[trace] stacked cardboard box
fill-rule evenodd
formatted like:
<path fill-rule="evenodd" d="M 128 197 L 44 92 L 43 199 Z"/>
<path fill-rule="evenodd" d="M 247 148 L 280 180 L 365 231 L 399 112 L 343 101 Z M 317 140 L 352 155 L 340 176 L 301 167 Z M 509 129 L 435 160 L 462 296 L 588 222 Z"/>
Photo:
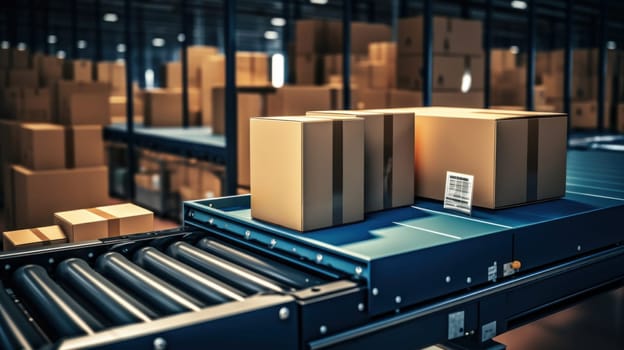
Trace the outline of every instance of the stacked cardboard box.
<path fill-rule="evenodd" d="M 482 26 L 480 21 L 440 17 L 434 17 L 433 24 L 432 101 L 432 105 L 470 107 L 478 107 L 483 105 L 483 89 L 484 65 L 482 45 Z M 397 83 L 400 89 L 422 90 L 424 68 L 422 35 L 423 23 L 423 17 L 404 18 L 399 21 L 399 29 Z"/>

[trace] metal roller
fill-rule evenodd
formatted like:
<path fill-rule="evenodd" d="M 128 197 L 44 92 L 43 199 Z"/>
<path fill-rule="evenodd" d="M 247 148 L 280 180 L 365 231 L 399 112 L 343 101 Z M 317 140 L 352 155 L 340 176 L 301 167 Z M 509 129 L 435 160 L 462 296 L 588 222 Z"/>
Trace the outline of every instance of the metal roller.
<path fill-rule="evenodd" d="M 172 258 L 152 247 L 144 247 L 135 253 L 134 260 L 136 263 L 147 270 L 152 272 L 205 302 L 209 304 L 218 304 L 233 301 L 240 301 L 244 299 L 244 294 L 207 275 Z"/>
<path fill-rule="evenodd" d="M 120 283 L 122 287 L 128 289 L 164 314 L 172 314 L 200 310 L 204 305 L 199 301 L 150 273 L 144 270 L 131 262 L 121 254 L 114 252 L 109 252 L 100 256 L 96 263 L 96 269 L 106 277 Z"/>
<path fill-rule="evenodd" d="M 92 334 L 104 328 L 100 322 L 65 292 L 55 281 L 51 279 L 46 271 L 43 267 L 36 265 L 26 265 L 16 270 L 13 275 L 13 279 L 15 288 L 19 293 L 18 295 L 27 301 L 27 305 L 31 307 L 31 311 L 39 315 L 41 319 L 45 321 L 46 326 L 51 330 L 59 337 L 77 336 L 87 334 Z"/>
<path fill-rule="evenodd" d="M 256 272 L 269 277 L 274 280 L 296 289 L 303 289 L 323 282 L 313 275 L 297 270 L 285 265 L 273 261 L 269 262 L 255 255 L 241 252 L 230 246 L 207 238 L 203 238 L 196 244 L 201 249 Z"/>
<path fill-rule="evenodd" d="M 185 242 L 176 242 L 169 246 L 167 253 L 174 258 L 194 267 L 201 271 L 225 281 L 229 284 L 240 290 L 250 294 L 259 293 L 268 291 L 279 292 L 284 292 L 283 288 L 274 282 L 242 267 L 233 264 L 210 253 L 204 251 Z"/>
<path fill-rule="evenodd" d="M 27 320 L 22 312 L 17 308 L 15 303 L 6 292 L 0 280 L 0 349 L 36 349 L 47 343 L 45 337 L 36 329 L 32 323 Z"/>
<path fill-rule="evenodd" d="M 77 258 L 70 258 L 59 264 L 56 271 L 58 278 L 87 299 L 103 314 L 107 317 L 116 325 L 120 325 L 141 322 L 146 322 L 158 317 L 156 313 L 145 306 L 121 289 L 113 284 L 89 266 L 84 260 Z"/>

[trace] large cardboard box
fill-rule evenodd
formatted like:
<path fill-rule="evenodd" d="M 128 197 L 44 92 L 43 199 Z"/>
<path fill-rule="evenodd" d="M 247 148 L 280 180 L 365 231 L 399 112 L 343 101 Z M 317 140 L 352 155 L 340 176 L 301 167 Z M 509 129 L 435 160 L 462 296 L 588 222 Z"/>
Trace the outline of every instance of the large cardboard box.
<path fill-rule="evenodd" d="M 38 89 L 22 89 L 23 107 L 17 117 L 20 120 L 31 122 L 42 122 L 47 123 L 52 122 L 51 100 L 49 88 L 40 88 Z"/>
<path fill-rule="evenodd" d="M 178 89 L 153 89 L 145 92 L 144 99 L 144 124 L 147 126 L 182 126 L 182 91 Z M 189 108 L 189 125 L 199 125 L 199 111 L 200 107 L 199 100 L 199 90 L 195 88 L 188 88 Z"/>
<path fill-rule="evenodd" d="M 64 62 L 63 73 L 64 78 L 70 80 L 77 82 L 92 82 L 93 68 L 92 61 L 83 59 L 77 59 L 75 60 L 69 60 Z"/>
<path fill-rule="evenodd" d="M 180 61 L 174 61 L 172 62 L 166 62 L 164 65 L 164 73 L 163 75 L 164 79 L 163 86 L 169 89 L 180 89 L 182 86 L 182 78 L 181 80 L 182 72 L 182 66 Z"/>
<path fill-rule="evenodd" d="M 26 88 L 37 88 L 39 85 L 39 79 L 38 75 L 36 71 L 31 69 L 13 69 L 8 71 L 8 82 L 9 86 L 13 87 Z"/>
<path fill-rule="evenodd" d="M 50 226 L 3 232 L 3 249 L 5 250 L 23 249 L 46 246 L 53 244 L 67 243 L 67 239 L 60 227 L 56 225 Z"/>
<path fill-rule="evenodd" d="M 433 58 L 432 89 L 439 90 L 467 91 L 483 89 L 484 85 L 484 61 L 482 56 L 445 56 L 435 55 Z M 422 55 L 416 54 L 414 55 L 402 55 L 398 57 L 398 73 L 397 80 L 399 88 L 421 90 L 424 88 L 422 75 L 424 64 Z"/>
<path fill-rule="evenodd" d="M 251 202 L 251 214 L 254 218 L 266 221 L 298 231 L 307 231 L 362 220 L 364 212 L 364 123 L 362 119 L 346 117 L 339 120 L 308 117 L 280 117 L 276 118 L 252 118 L 251 123 L 251 187 L 253 191 Z"/>
<path fill-rule="evenodd" d="M 364 119 L 365 145 L 365 173 L 364 177 L 365 189 L 365 211 L 369 212 L 409 205 L 414 202 L 414 170 L 412 163 L 414 156 L 414 118 L 412 113 L 395 113 L 394 111 L 370 110 L 368 111 L 320 111 L 308 112 L 306 116 L 326 117 L 347 116 L 356 117 Z"/>
<path fill-rule="evenodd" d="M 434 54 L 481 55 L 483 51 L 482 44 L 482 22 L 475 20 L 469 20 L 456 18 L 438 17 L 433 17 L 433 37 L 432 48 Z M 399 19 L 398 40 L 398 55 L 423 53 L 423 16 Z"/>
<path fill-rule="evenodd" d="M 96 62 L 96 77 L 97 81 L 102 82 L 109 83 L 111 88 L 111 96 L 126 96 L 126 83 L 125 64 L 122 62 L 106 61 Z"/>
<path fill-rule="evenodd" d="M 65 146 L 64 131 L 61 126 L 50 124 L 22 124 L 20 133 L 21 151 L 20 164 L 34 170 L 61 169 L 65 168 Z"/>
<path fill-rule="evenodd" d="M 415 153 L 416 195 L 443 201 L 447 170 L 474 176 L 473 205 L 492 209 L 518 205 L 531 202 L 561 197 L 565 194 L 567 131 L 567 119 L 565 114 L 534 112 L 434 107 L 409 109 L 415 113 Z"/>
<path fill-rule="evenodd" d="M 295 26 L 295 53 L 298 55 L 307 55 L 324 53 L 326 50 L 326 24 L 324 20 L 310 19 L 304 20 L 297 20 Z"/>
<path fill-rule="evenodd" d="M 105 165 L 104 150 L 104 145 L 102 137 L 102 127 L 98 125 L 81 125 L 77 126 L 69 126 L 65 128 L 66 160 L 66 164 L 67 168 L 74 168 L 100 166 Z"/>
<path fill-rule="evenodd" d="M 153 230 L 153 212 L 138 206 L 131 203 L 126 203 L 124 204 L 120 204 L 104 206 L 88 209 L 91 212 L 105 218 L 108 222 L 108 236 L 111 237 L 130 234 L 149 232 Z"/>
<path fill-rule="evenodd" d="M 598 129 L 598 105 L 596 100 L 592 100 L 590 101 L 572 101 L 571 106 L 570 125 L 572 128 L 585 129 Z M 603 118 L 603 127 L 608 130 L 611 126 L 610 113 L 609 114 L 610 106 L 610 102 L 606 100 Z"/>
<path fill-rule="evenodd" d="M 54 221 L 56 225 L 60 226 L 70 242 L 77 242 L 95 240 L 108 237 L 108 220 L 105 218 L 87 209 L 76 209 L 78 210 L 73 210 L 58 212 L 54 213 Z"/>
<path fill-rule="evenodd" d="M 15 224 L 16 228 L 25 228 L 49 225 L 53 223 L 53 213 L 78 208 L 92 207 L 105 204 L 109 201 L 108 194 L 108 172 L 106 167 L 97 167 L 69 169 L 34 171 L 21 166 L 13 166 L 12 171 L 14 186 L 14 193 L 13 197 Z"/>
<path fill-rule="evenodd" d="M 84 82 L 64 81 L 62 80 L 57 82 L 53 96 L 56 96 L 56 106 L 55 104 L 56 115 L 55 119 L 60 123 L 66 125 L 86 125 L 90 124 L 103 125 L 108 124 L 110 116 L 109 105 L 110 87 L 108 83 L 98 82 Z"/>
<path fill-rule="evenodd" d="M 276 93 L 267 95 L 267 115 L 275 116 L 286 115 L 301 115 L 311 110 L 328 110 L 332 109 L 331 92 L 331 88 L 323 86 L 285 86 L 276 90 Z"/>
<path fill-rule="evenodd" d="M 244 186 L 250 186 L 249 149 L 249 122 L 251 118 L 266 115 L 266 99 L 261 94 L 253 93 L 238 93 L 237 96 L 237 146 L 238 184 Z M 213 96 L 214 100 L 214 109 L 213 132 L 216 134 L 225 134 L 225 110 L 224 106 L 225 92 L 224 88 L 215 88 Z"/>
<path fill-rule="evenodd" d="M 187 63 L 188 67 L 187 69 L 189 86 L 192 87 L 199 88 L 201 83 L 201 75 L 200 71 L 202 66 L 202 62 L 210 57 L 218 54 L 218 47 L 206 46 L 195 45 L 193 46 L 187 46 Z"/>

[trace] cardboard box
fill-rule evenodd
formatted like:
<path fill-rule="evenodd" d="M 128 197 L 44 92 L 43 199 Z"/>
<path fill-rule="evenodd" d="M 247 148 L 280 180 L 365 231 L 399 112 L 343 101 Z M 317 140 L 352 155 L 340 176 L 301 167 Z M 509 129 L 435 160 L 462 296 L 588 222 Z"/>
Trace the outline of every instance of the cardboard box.
<path fill-rule="evenodd" d="M 108 192 L 108 172 L 106 167 L 99 167 L 35 171 L 19 166 L 12 166 L 12 172 L 14 187 L 14 194 L 13 199 L 15 224 L 16 228 L 23 228 L 49 225 L 53 223 L 53 213 L 78 208 L 92 207 L 105 204 L 109 201 Z"/>
<path fill-rule="evenodd" d="M 61 126 L 50 124 L 22 124 L 20 137 L 21 143 L 21 151 L 20 164 L 34 170 L 61 169 L 65 168 L 65 146 L 64 131 Z"/>
<path fill-rule="evenodd" d="M 389 107 L 389 90 L 385 89 L 358 89 L 358 96 L 357 100 L 353 105 L 354 109 L 373 109 L 384 108 Z"/>
<path fill-rule="evenodd" d="M 484 89 L 484 61 L 482 57 L 478 56 L 443 56 L 435 55 L 433 59 L 432 88 L 435 90 L 460 91 L 464 88 L 468 91 Z M 405 89 L 410 89 L 421 90 L 424 88 L 422 75 L 424 64 L 422 55 L 417 54 L 415 55 L 401 55 L 398 59 L 398 87 Z M 470 84 L 464 83 L 465 74 L 469 75 L 470 79 Z"/>
<path fill-rule="evenodd" d="M 572 101 L 571 106 L 570 124 L 571 128 L 584 129 L 598 129 L 598 106 L 597 101 L 593 100 L 591 101 Z M 608 130 L 611 126 L 609 109 L 610 103 L 606 100 L 603 121 L 603 127 Z"/>
<path fill-rule="evenodd" d="M 109 83 L 111 88 L 111 96 L 126 96 L 126 83 L 125 64 L 122 62 L 106 61 L 96 62 L 96 77 L 97 81 L 102 82 Z"/>
<path fill-rule="evenodd" d="M 317 86 L 285 86 L 276 90 L 276 93 L 267 95 L 267 115 L 275 116 L 284 115 L 301 115 L 311 110 L 327 110 L 332 109 L 331 90 L 329 87 Z"/>
<path fill-rule="evenodd" d="M 42 86 L 50 87 L 54 87 L 58 81 L 62 79 L 63 75 L 63 60 L 53 56 L 43 56 L 40 61 L 40 68 L 39 75 L 40 81 Z"/>
<path fill-rule="evenodd" d="M 375 63 L 396 64 L 397 58 L 397 46 L 395 42 L 373 42 L 369 44 L 368 51 L 368 55 L 370 60 Z"/>
<path fill-rule="evenodd" d="M 368 45 L 374 42 L 386 42 L 392 40 L 392 32 L 391 27 L 385 24 L 360 22 L 351 22 L 351 53 L 363 55 L 368 55 Z M 342 21 L 334 21 L 326 21 L 326 28 L 325 39 L 328 53 L 339 53 L 343 52 L 343 25 Z"/>
<path fill-rule="evenodd" d="M 79 242 L 99 239 L 108 237 L 108 220 L 105 218 L 87 209 L 79 209 L 77 210 L 73 210 L 54 213 L 54 221 L 56 225 L 60 226 L 67 236 L 69 242 Z"/>
<path fill-rule="evenodd" d="M 53 95 L 56 96 L 56 103 L 55 107 L 56 113 L 55 120 L 64 125 L 104 125 L 108 124 L 110 116 L 109 105 L 110 87 L 108 83 L 98 82 L 82 82 L 64 81 L 62 80 L 57 82 Z"/>
<path fill-rule="evenodd" d="M 102 135 L 102 127 L 98 125 L 82 125 L 78 126 L 69 126 L 65 128 L 66 160 L 66 164 L 67 168 L 73 168 L 101 166 L 106 164 L 104 156 L 104 145 Z"/>
<path fill-rule="evenodd" d="M 119 118 L 123 120 L 121 122 L 126 123 L 127 107 L 127 100 L 125 96 L 109 96 L 109 107 L 111 118 L 111 123 L 113 118 Z M 134 106 L 133 110 L 133 114 L 135 121 L 140 120 L 142 124 L 142 120 L 144 112 L 143 98 L 135 94 L 133 101 Z"/>
<path fill-rule="evenodd" d="M 52 122 L 51 100 L 49 88 L 41 88 L 37 89 L 22 89 L 23 97 L 23 107 L 17 118 L 20 120 L 31 122 L 40 122 L 47 123 Z"/>
<path fill-rule="evenodd" d="M 365 185 L 365 212 L 371 212 L 414 204 L 414 171 L 412 164 L 414 157 L 414 120 L 413 113 L 401 113 L 368 110 L 370 111 L 328 111 L 308 112 L 307 116 L 327 117 L 344 116 L 358 117 L 364 119 L 365 163 L 364 181 Z"/>
<path fill-rule="evenodd" d="M 164 66 L 164 72 L 163 76 L 164 80 L 163 85 L 164 86 L 169 89 L 180 89 L 182 86 L 182 81 L 181 77 L 182 73 L 182 66 L 180 61 L 176 61 L 172 62 L 166 62 Z"/>
<path fill-rule="evenodd" d="M 508 70 L 512 70 L 516 68 L 516 61 L 517 55 L 512 53 L 509 49 L 491 49 L 490 54 L 491 74 L 496 75 Z M 538 51 L 536 63 L 536 72 L 539 72 L 540 59 L 539 58 L 540 56 Z"/>
<path fill-rule="evenodd" d="M 253 68 L 254 58 L 252 52 L 236 52 L 236 80 L 238 85 L 247 86 L 252 85 L 253 77 Z"/>
<path fill-rule="evenodd" d="M 145 126 L 182 126 L 182 91 L 177 89 L 166 90 L 162 89 L 153 89 L 145 92 L 144 109 L 144 122 Z M 189 125 L 199 125 L 199 90 L 195 88 L 188 88 L 189 108 Z"/>
<path fill-rule="evenodd" d="M 104 206 L 88 209 L 91 212 L 106 219 L 108 223 L 108 236 L 111 237 L 123 235 L 147 232 L 153 231 L 153 212 L 130 203 Z"/>
<path fill-rule="evenodd" d="M 323 61 L 322 65 L 324 74 L 324 83 L 342 83 L 343 59 L 343 54 L 331 54 L 323 56 Z M 355 77 L 358 73 L 356 70 L 360 62 L 369 60 L 367 55 L 362 55 L 352 54 L 351 59 L 350 65 L 352 70 L 351 75 L 352 83 L 355 83 L 356 78 Z M 335 81 L 331 81 L 330 76 L 339 76 L 339 80 Z"/>
<path fill-rule="evenodd" d="M 482 55 L 483 50 L 482 41 L 482 23 L 477 20 L 470 20 L 455 18 L 439 17 L 437 16 L 433 18 L 433 37 L 432 48 L 434 54 Z M 404 18 L 399 20 L 398 39 L 398 55 L 411 54 L 418 54 L 423 52 L 423 16 Z"/>
<path fill-rule="evenodd" d="M 265 53 L 256 52 L 252 53 L 253 63 L 253 72 L 251 84 L 254 85 L 271 85 L 271 81 L 269 73 L 269 56 Z"/>
<path fill-rule="evenodd" d="M 77 82 L 92 82 L 93 68 L 92 61 L 83 59 L 77 59 L 75 60 L 69 60 L 64 62 L 63 73 L 64 78 L 70 80 Z"/>
<path fill-rule="evenodd" d="M 393 108 L 404 107 L 413 107 L 422 106 L 423 100 L 422 93 L 419 91 L 406 90 L 394 89 L 389 90 L 388 105 L 387 107 Z"/>
<path fill-rule="evenodd" d="M 23 103 L 22 92 L 22 88 L 3 88 L 5 89 L 0 89 L 0 91 L 2 98 L 3 111 L 2 111 L 4 119 L 16 119 L 18 115 L 22 114 Z"/>
<path fill-rule="evenodd" d="M 304 20 L 297 20 L 295 24 L 295 53 L 298 55 L 307 55 L 324 53 L 326 50 L 326 24 L 324 20 L 310 19 Z"/>
<path fill-rule="evenodd" d="M 23 249 L 46 246 L 53 244 L 67 243 L 67 239 L 59 226 L 55 225 L 51 226 L 41 227 L 35 228 L 3 232 L 3 249 L 6 250 Z"/>
<path fill-rule="evenodd" d="M 187 70 L 188 76 L 188 82 L 190 87 L 199 88 L 201 83 L 201 74 L 202 62 L 210 57 L 218 54 L 218 47 L 206 46 L 195 45 L 193 46 L 187 46 L 187 62 L 188 66 Z M 181 73 L 181 67 L 180 70 Z"/>
<path fill-rule="evenodd" d="M 364 123 L 362 119 L 346 117 L 340 120 L 308 117 L 280 117 L 276 118 L 252 118 L 251 123 L 251 187 L 253 191 L 251 202 L 251 214 L 253 218 L 263 220 L 298 231 L 308 231 L 362 220 L 364 211 Z"/>
<path fill-rule="evenodd" d="M 432 106 L 458 107 L 471 108 L 479 108 L 483 107 L 484 103 L 484 95 L 483 91 L 473 91 L 465 93 L 459 92 L 449 92 L 435 91 L 432 95 Z"/>
<path fill-rule="evenodd" d="M 323 72 L 323 61 L 319 55 L 311 54 L 300 54 L 295 57 L 295 78 L 296 84 L 301 85 L 314 85 L 321 84 L 323 79 L 320 72 Z"/>
<path fill-rule="evenodd" d="M 533 112 L 433 107 L 409 109 L 415 113 L 415 153 L 416 195 L 443 201 L 447 171 L 453 171 L 474 176 L 473 201 L 474 206 L 494 209 L 561 197 L 565 194 L 567 131 L 567 119 L 565 114 Z"/>
<path fill-rule="evenodd" d="M 26 88 L 37 88 L 39 85 L 39 80 L 38 75 L 36 71 L 31 69 L 13 69 L 8 71 L 8 82 L 9 86 L 13 87 Z"/>
<path fill-rule="evenodd" d="M 11 59 L 11 68 L 16 69 L 26 69 L 30 68 L 30 53 L 28 50 L 20 49 L 12 48 L 14 49 L 10 49 Z"/>

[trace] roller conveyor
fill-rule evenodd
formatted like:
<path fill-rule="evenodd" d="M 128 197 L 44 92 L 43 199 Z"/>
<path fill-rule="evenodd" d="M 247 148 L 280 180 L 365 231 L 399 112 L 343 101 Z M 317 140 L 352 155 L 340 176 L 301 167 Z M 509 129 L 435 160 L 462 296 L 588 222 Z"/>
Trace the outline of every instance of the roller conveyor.
<path fill-rule="evenodd" d="M 611 224 L 624 213 L 624 155 L 601 152 L 569 152 L 567 194 L 563 199 L 497 211 L 475 209 L 472 218 L 445 211 L 438 202 L 419 200 L 413 206 L 375 213 L 364 222 L 300 234 L 248 218 L 248 195 L 184 203 L 184 228 L 93 242 L 0 253 L 0 348 L 119 349 L 255 349 L 352 349 L 375 348 L 412 349 L 437 343 L 463 341 L 478 348 L 492 337 L 604 289 L 621 286 L 624 280 L 624 234 Z M 504 266 L 515 260 L 522 262 L 520 270 Z"/>

